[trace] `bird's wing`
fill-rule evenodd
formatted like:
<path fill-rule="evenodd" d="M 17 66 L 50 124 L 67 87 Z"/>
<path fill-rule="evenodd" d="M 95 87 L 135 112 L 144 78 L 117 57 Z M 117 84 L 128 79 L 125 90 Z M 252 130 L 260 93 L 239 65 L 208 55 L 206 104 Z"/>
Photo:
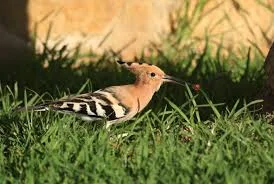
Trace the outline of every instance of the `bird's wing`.
<path fill-rule="evenodd" d="M 65 99 L 44 104 L 35 107 L 32 109 L 37 111 L 48 110 L 52 110 L 62 112 L 75 114 L 83 117 L 83 119 L 88 120 L 101 119 L 105 119 L 109 121 L 120 119 L 125 117 L 129 112 L 129 108 L 123 104 L 108 90 L 100 90 L 95 92 L 78 95 Z"/>

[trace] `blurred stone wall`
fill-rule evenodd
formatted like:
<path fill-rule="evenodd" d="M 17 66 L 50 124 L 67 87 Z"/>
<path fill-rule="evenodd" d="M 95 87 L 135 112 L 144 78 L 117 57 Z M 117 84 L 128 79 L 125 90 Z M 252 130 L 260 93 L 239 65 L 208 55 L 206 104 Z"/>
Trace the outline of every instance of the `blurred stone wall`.
<path fill-rule="evenodd" d="M 216 0 L 214 1 L 208 1 L 207 5 L 203 11 L 204 16 L 200 19 L 200 23 L 195 27 L 194 31 L 193 36 L 203 38 L 206 32 L 211 38 L 212 42 L 218 43 L 223 42 L 225 47 L 229 49 L 233 48 L 237 49 L 244 45 L 247 47 L 251 45 L 258 47 L 259 51 L 260 49 L 265 56 L 274 40 L 274 0 Z"/>
<path fill-rule="evenodd" d="M 125 58 L 129 59 L 142 52 L 145 46 L 152 42 L 158 42 L 170 31 L 170 18 L 182 4 L 183 0 L 83 0 L 9 0 L 0 3 L 0 63 L 5 61 L 7 62 L 12 58 L 18 58 L 21 54 L 26 52 L 28 42 L 35 32 L 37 36 L 37 49 L 41 49 L 43 43 L 50 29 L 50 39 L 47 41 L 49 46 L 55 45 L 57 41 L 62 41 L 62 44 L 67 44 L 71 48 L 75 47 L 80 44 L 83 51 L 93 50 L 99 53 L 106 49 L 112 48 L 117 51 L 127 46 L 122 53 Z M 232 47 L 243 44 L 247 45 L 256 44 L 265 55 L 274 37 L 274 0 L 218 0 L 214 1 L 208 1 L 206 7 L 202 12 L 204 15 L 199 23 L 195 28 L 192 35 L 194 37 L 204 38 L 205 33 L 212 35 L 213 40 L 217 43 L 223 38 L 224 42 L 227 47 Z M 190 2 L 193 5 L 199 1 L 195 0 Z M 180 11 L 184 11 L 183 7 Z"/>
<path fill-rule="evenodd" d="M 124 50 L 123 55 L 128 58 L 132 57 L 141 51 L 146 44 L 157 39 L 159 35 L 166 33 L 168 31 L 169 19 L 169 14 L 175 8 L 176 0 L 114 0 L 83 0 L 79 1 L 75 0 L 29 0 L 28 10 L 29 14 L 29 30 L 34 32 L 35 23 L 40 40 L 44 40 L 50 26 L 52 27 L 50 44 L 54 45 L 56 40 L 62 40 L 64 44 L 68 44 L 72 47 L 76 46 L 80 43 L 85 51 L 91 49 L 99 52 L 111 48 L 118 51 L 127 45 L 129 46 Z"/>

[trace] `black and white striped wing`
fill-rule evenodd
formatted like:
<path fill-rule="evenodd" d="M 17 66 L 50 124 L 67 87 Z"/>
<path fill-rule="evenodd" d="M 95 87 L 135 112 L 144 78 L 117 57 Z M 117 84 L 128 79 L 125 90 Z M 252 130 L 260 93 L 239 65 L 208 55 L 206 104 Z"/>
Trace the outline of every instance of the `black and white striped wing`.
<path fill-rule="evenodd" d="M 122 104 L 110 93 L 106 91 L 102 90 L 93 93 L 89 93 L 76 96 L 73 97 L 65 100 L 57 101 L 47 104 L 48 109 L 61 112 L 72 113 L 82 117 L 82 119 L 87 120 L 95 120 L 104 119 L 108 121 L 111 121 L 121 119 L 125 117 L 128 113 L 129 112 L 129 108 Z"/>

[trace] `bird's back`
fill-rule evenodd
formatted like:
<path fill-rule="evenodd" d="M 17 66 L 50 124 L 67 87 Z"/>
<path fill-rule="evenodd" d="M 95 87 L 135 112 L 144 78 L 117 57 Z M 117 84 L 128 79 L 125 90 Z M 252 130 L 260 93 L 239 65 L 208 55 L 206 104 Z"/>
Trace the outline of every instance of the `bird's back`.
<path fill-rule="evenodd" d="M 130 107 L 122 102 L 118 97 L 119 89 L 115 89 L 118 88 L 114 86 L 93 92 L 74 96 L 69 98 L 39 105 L 34 107 L 33 110 L 39 111 L 48 110 L 58 111 L 58 112 L 75 114 L 85 120 L 90 120 L 90 121 L 103 119 L 107 121 L 116 121 L 124 119 L 128 115 L 130 111 Z"/>

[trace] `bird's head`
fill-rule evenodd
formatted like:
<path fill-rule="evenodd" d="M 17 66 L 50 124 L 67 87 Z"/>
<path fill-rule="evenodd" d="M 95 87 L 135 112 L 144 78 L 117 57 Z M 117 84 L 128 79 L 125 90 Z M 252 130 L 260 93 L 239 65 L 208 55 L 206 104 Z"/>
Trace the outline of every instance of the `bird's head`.
<path fill-rule="evenodd" d="M 120 60 L 116 61 L 121 65 L 123 66 L 136 75 L 136 85 L 146 85 L 150 86 L 156 91 L 158 91 L 162 84 L 165 82 L 175 83 L 180 85 L 184 85 L 185 82 L 178 79 L 174 77 L 168 75 L 158 67 L 157 66 L 145 63 L 137 62 L 125 62 Z"/>

